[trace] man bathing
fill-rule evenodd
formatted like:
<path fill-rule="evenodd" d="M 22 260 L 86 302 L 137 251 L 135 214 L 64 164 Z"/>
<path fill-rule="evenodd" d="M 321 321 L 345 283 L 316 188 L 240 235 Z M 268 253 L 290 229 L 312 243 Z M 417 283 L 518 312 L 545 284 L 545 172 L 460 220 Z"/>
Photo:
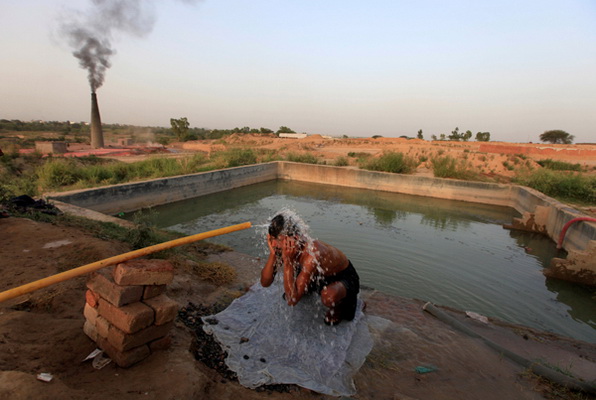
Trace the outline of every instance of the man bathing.
<path fill-rule="evenodd" d="M 289 306 L 295 306 L 305 294 L 314 291 L 320 292 L 322 303 L 329 308 L 325 317 L 325 323 L 332 325 L 337 324 L 343 320 L 353 320 L 357 305 L 357 295 L 359 291 L 359 276 L 345 254 L 335 247 L 318 240 L 313 240 L 304 233 L 297 222 L 286 215 L 279 214 L 272 219 L 268 229 L 267 242 L 270 252 L 268 259 L 261 273 L 261 284 L 265 287 L 270 286 L 274 279 L 278 266 L 283 267 L 284 297 Z"/>

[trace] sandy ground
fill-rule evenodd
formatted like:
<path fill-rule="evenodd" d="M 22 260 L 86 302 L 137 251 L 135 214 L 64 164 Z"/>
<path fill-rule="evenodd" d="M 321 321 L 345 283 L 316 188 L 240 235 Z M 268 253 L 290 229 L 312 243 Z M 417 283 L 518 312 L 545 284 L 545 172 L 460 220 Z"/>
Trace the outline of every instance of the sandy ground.
<path fill-rule="evenodd" d="M 332 165 L 341 157 L 352 167 L 358 167 L 358 159 L 364 155 L 379 157 L 386 152 L 399 152 L 420 162 L 413 175 L 433 177 L 432 160 L 441 157 L 450 156 L 470 170 L 479 174 L 479 178 L 488 182 L 510 183 L 513 177 L 524 170 L 542 168 L 537 162 L 547 159 L 581 165 L 584 169 L 583 173 L 587 175 L 596 175 L 596 144 L 561 145 L 528 143 L 431 141 L 416 139 L 394 138 L 364 138 L 330 139 L 317 135 L 312 135 L 302 139 L 293 139 L 249 134 L 243 135 L 234 134 L 223 139 L 194 141 L 179 143 L 172 143 L 169 147 L 181 152 L 201 152 L 210 155 L 218 151 L 240 147 L 247 147 L 259 151 L 274 151 L 281 156 L 307 154 L 314 155 L 320 163 Z M 596 216 L 596 206 L 574 205 L 580 210 L 590 216 Z M 175 153 L 170 156 L 178 157 L 182 153 Z M 126 157 L 120 159 L 125 161 Z"/>
<path fill-rule="evenodd" d="M 189 350 L 193 333 L 178 320 L 173 331 L 173 343 L 170 349 L 155 353 L 140 363 L 128 369 L 119 368 L 112 363 L 100 370 L 94 369 L 90 362 L 81 362 L 96 346 L 82 331 L 85 277 L 80 277 L 0 304 L 0 399 L 195 399 L 255 399 L 265 397 L 275 399 L 317 399 L 330 398 L 297 387 L 289 393 L 249 390 L 225 378 L 194 359 Z M 384 324 L 370 324 L 375 345 L 366 362 L 354 378 L 358 399 L 555 399 L 574 398 L 534 377 L 526 369 L 506 359 L 481 341 L 459 332 L 422 310 L 423 301 L 388 296 L 366 290 L 362 295 L 367 303 L 366 315 Z M 0 290 L 4 290 L 81 265 L 128 251 L 124 244 L 99 239 L 78 229 L 11 217 L 0 219 Z M 496 321 L 484 325 L 454 310 L 444 310 L 471 328 L 503 346 L 531 359 L 541 359 L 554 366 L 587 380 L 593 379 L 596 368 L 596 346 Z M 239 278 L 228 285 L 217 287 L 199 280 L 185 270 L 179 269 L 174 282 L 168 287 L 168 295 L 184 307 L 188 302 L 207 305 L 237 296 L 256 280 L 263 261 L 233 252 L 210 256 L 212 260 L 225 262 L 237 269 Z M 439 370 L 426 374 L 415 373 L 415 368 L 421 365 L 435 365 Z M 54 377 L 50 384 L 37 380 L 36 375 L 42 372 L 51 373 Z"/>
<path fill-rule="evenodd" d="M 111 364 L 98 371 L 83 360 L 96 346 L 82 331 L 85 284 L 86 278 L 81 277 L 0 304 L 0 399 L 138 399 L 164 399 L 223 398 L 321 399 L 327 397 L 299 388 L 287 393 L 250 390 L 224 378 L 195 359 L 189 350 L 194 334 L 178 320 L 173 332 L 173 344 L 169 350 L 158 352 L 131 368 L 123 369 Z M 542 381 L 488 347 L 485 343 L 459 332 L 422 310 L 423 301 L 388 296 L 365 290 L 362 294 L 368 305 L 365 314 L 388 322 L 382 325 L 371 324 L 375 345 L 367 360 L 354 379 L 358 399 L 539 399 L 594 398 L 588 396 L 576 397 Z M 468 162 L 489 179 L 507 182 L 521 161 L 530 163 L 547 158 L 582 164 L 595 174 L 596 156 L 578 157 L 559 151 L 564 148 L 596 150 L 594 145 L 566 146 L 519 144 L 521 154 L 524 147 L 550 147 L 554 151 L 548 156 L 529 156 L 522 158 L 500 152 L 480 152 L 478 142 L 460 143 L 397 139 L 363 139 L 329 140 L 316 135 L 300 140 L 246 135 L 229 137 L 224 141 L 203 141 L 172 144 L 172 157 L 197 151 L 207 153 L 238 146 L 297 153 L 306 152 L 314 154 L 322 161 L 332 165 L 338 157 L 345 157 L 353 167 L 357 159 L 348 156 L 348 152 L 365 153 L 378 157 L 384 151 L 400 151 L 417 158 L 449 155 Z M 90 233 L 73 228 L 11 217 L 0 219 L 0 292 L 71 268 L 129 251 L 125 244 L 98 239 Z M 589 381 L 595 377 L 596 346 L 517 326 L 512 326 L 496 321 L 483 325 L 456 310 L 444 310 L 467 326 L 503 346 L 533 360 L 541 360 L 561 370 Z M 234 252 L 211 256 L 214 260 L 226 262 L 238 270 L 238 279 L 228 285 L 217 287 L 201 281 L 185 270 L 179 270 L 167 293 L 182 307 L 189 303 L 209 305 L 232 298 L 256 281 L 262 262 Z M 438 371 L 419 375 L 414 369 L 421 365 L 435 365 Z M 430 165 L 424 161 L 415 174 L 432 176 Z M 49 384 L 37 380 L 36 375 L 42 372 L 51 373 L 54 378 Z M 138 160 L 146 155 L 122 156 L 125 161 Z M 587 207 L 584 212 L 593 213 L 593 207 Z M 86 150 L 83 145 L 71 150 Z"/>
<path fill-rule="evenodd" d="M 495 142 L 484 142 L 495 146 L 489 150 L 482 149 L 483 142 L 474 142 L 432 141 L 416 139 L 392 138 L 362 138 L 328 139 L 318 135 L 312 135 L 302 139 L 294 139 L 257 135 L 239 135 L 235 134 L 223 139 L 194 141 L 172 144 L 173 147 L 209 153 L 237 146 L 249 146 L 254 149 L 266 149 L 279 151 L 284 155 L 290 153 L 310 153 L 316 156 L 320 162 L 331 164 L 339 157 L 346 157 L 351 165 L 356 165 L 356 157 L 349 157 L 348 153 L 364 153 L 379 157 L 385 151 L 401 152 L 417 160 L 424 160 L 418 168 L 422 170 L 431 168 L 430 160 L 435 157 L 448 155 L 467 163 L 470 167 L 488 177 L 497 175 L 503 177 L 512 177 L 517 169 L 529 159 L 529 166 L 536 167 L 536 161 L 548 159 L 577 163 L 587 167 L 592 171 L 596 164 L 596 145 L 585 144 L 581 145 L 563 145 Z M 578 156 L 580 149 L 585 152 Z M 535 154 L 529 149 L 534 149 Z"/>

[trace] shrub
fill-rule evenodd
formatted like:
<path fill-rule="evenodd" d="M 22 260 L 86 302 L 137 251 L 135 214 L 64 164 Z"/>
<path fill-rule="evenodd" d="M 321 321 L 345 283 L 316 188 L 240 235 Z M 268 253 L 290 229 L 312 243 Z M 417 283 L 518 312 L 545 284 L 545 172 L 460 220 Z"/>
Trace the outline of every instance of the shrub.
<path fill-rule="evenodd" d="M 477 174 L 470 169 L 467 163 L 463 161 L 458 162 L 455 158 L 449 156 L 437 157 L 432 159 L 431 162 L 434 176 L 442 178 L 450 178 L 468 180 L 478 178 Z"/>
<path fill-rule="evenodd" d="M 558 198 L 562 200 L 572 200 L 587 204 L 596 204 L 596 176 L 586 176 L 580 173 L 569 173 L 544 169 L 537 169 L 539 170 L 529 171 L 514 178 L 514 182 L 537 190 L 549 196 Z"/>
<path fill-rule="evenodd" d="M 223 152 L 224 159 L 228 160 L 227 161 L 227 167 L 235 167 L 245 165 L 255 164 L 257 162 L 257 158 L 255 153 L 253 149 L 247 148 L 249 149 L 234 148 Z"/>
<path fill-rule="evenodd" d="M 305 153 L 299 154 L 291 152 L 286 155 L 286 159 L 287 161 L 304 163 L 314 164 L 318 164 L 318 159 L 311 153 Z"/>
<path fill-rule="evenodd" d="M 573 164 L 561 161 L 557 161 L 550 159 L 542 160 L 536 162 L 543 167 L 551 170 L 566 171 L 581 171 L 581 166 L 579 163 Z"/>
<path fill-rule="evenodd" d="M 206 156 L 201 153 L 197 153 L 193 155 L 193 156 L 181 159 L 180 162 L 183 173 L 189 173 L 198 172 L 200 168 L 208 161 Z"/>
<path fill-rule="evenodd" d="M 280 160 L 284 159 L 282 158 L 276 150 L 266 149 L 259 149 L 257 150 L 258 154 L 258 159 L 262 162 L 268 162 Z"/>
<path fill-rule="evenodd" d="M 511 165 L 510 165 L 508 161 L 503 161 L 502 164 L 506 169 L 510 170 L 510 171 L 514 169 L 515 168 Z"/>
<path fill-rule="evenodd" d="M 349 157 L 356 158 L 367 158 L 371 156 L 371 154 L 370 153 L 362 152 L 349 152 L 348 155 Z"/>
<path fill-rule="evenodd" d="M 76 164 L 74 160 L 70 159 L 59 158 L 55 159 L 50 159 L 37 169 L 37 174 L 39 178 L 39 183 L 43 188 L 52 189 L 56 189 L 65 186 L 73 185 L 82 178 L 81 171 Z"/>
<path fill-rule="evenodd" d="M 337 158 L 334 161 L 333 165 L 338 167 L 347 166 L 349 165 L 348 159 L 345 157 L 341 156 Z"/>
<path fill-rule="evenodd" d="M 411 173 L 416 169 L 417 165 L 416 160 L 399 152 L 387 152 L 378 158 L 370 158 L 362 163 L 361 168 L 369 170 L 397 173 Z"/>

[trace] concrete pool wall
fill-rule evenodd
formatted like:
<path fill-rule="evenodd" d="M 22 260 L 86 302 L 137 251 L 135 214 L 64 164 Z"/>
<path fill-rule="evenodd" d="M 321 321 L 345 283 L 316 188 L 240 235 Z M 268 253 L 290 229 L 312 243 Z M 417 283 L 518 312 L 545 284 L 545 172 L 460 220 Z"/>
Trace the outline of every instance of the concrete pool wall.
<path fill-rule="evenodd" d="M 48 198 L 105 214 L 115 214 L 169 203 L 276 179 L 280 179 L 392 192 L 437 198 L 511 207 L 523 216 L 515 219 L 509 227 L 545 233 L 556 242 L 565 224 L 572 219 L 587 216 L 566 205 L 530 188 L 514 185 L 425 177 L 362 170 L 354 168 L 277 161 L 268 163 L 218 170 L 201 173 L 129 183 L 48 195 Z M 584 222 L 571 225 L 561 246 L 568 251 L 569 268 L 581 270 L 586 268 L 596 273 L 596 223 Z"/>

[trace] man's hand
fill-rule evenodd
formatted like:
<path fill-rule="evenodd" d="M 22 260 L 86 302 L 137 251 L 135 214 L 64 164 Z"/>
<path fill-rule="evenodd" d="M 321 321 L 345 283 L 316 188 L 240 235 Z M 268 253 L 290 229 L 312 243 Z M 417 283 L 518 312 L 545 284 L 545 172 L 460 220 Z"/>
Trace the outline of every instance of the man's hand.
<path fill-rule="evenodd" d="M 279 248 L 279 244 L 278 240 L 272 237 L 268 234 L 267 235 L 267 244 L 269 249 L 271 253 L 275 253 L 278 248 Z"/>
<path fill-rule="evenodd" d="M 293 237 L 285 236 L 287 237 L 284 237 L 282 242 L 283 254 L 290 260 L 295 260 L 295 256 L 296 256 L 298 252 L 298 248 L 297 243 L 295 238 Z"/>

